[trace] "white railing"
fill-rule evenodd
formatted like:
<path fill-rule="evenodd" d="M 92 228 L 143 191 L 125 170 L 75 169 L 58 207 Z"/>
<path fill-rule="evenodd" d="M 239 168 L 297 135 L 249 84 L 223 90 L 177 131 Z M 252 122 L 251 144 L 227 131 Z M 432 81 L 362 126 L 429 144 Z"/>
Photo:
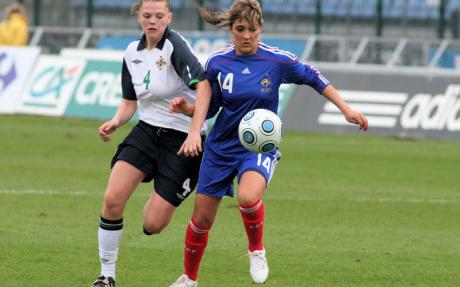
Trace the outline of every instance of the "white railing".
<path fill-rule="evenodd" d="M 324 62 L 333 62 L 352 65 L 363 64 L 375 64 L 387 67 L 402 66 L 435 67 L 439 66 L 444 54 L 448 51 L 456 51 L 460 54 L 460 40 L 444 39 L 445 40 L 429 39 L 374 37 L 342 36 L 323 35 L 265 34 L 267 36 L 283 39 L 305 40 L 306 46 L 303 53 L 299 55 L 303 61 Z M 30 46 L 38 46 L 46 48 L 51 45 L 48 50 L 52 53 L 59 53 L 60 48 L 67 47 L 72 47 L 80 49 L 89 48 L 95 48 L 93 40 L 106 36 L 139 36 L 141 31 L 134 29 L 101 29 L 57 27 L 31 27 L 31 35 Z M 214 35 L 217 33 L 203 32 L 183 32 L 184 35 Z M 47 37 L 55 37 L 54 41 L 46 41 Z M 74 38 L 74 42 L 65 40 L 70 37 Z"/>

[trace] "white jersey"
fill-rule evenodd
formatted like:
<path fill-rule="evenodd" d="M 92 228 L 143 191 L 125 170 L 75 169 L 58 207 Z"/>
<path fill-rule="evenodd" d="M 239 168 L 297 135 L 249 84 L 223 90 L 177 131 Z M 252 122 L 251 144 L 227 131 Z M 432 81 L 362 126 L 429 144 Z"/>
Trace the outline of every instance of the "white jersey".
<path fill-rule="evenodd" d="M 167 28 L 163 37 L 154 49 L 148 50 L 145 44 L 145 35 L 139 40 L 131 42 L 128 46 L 124 55 L 122 73 L 122 87 L 124 100 L 138 100 L 138 115 L 139 119 L 153 126 L 172 129 L 188 133 L 191 121 L 191 117 L 182 114 L 169 112 L 168 108 L 172 99 L 176 97 L 184 97 L 189 103 L 194 103 L 196 95 L 194 89 L 196 83 L 206 79 L 205 72 L 187 41 L 176 31 Z"/>

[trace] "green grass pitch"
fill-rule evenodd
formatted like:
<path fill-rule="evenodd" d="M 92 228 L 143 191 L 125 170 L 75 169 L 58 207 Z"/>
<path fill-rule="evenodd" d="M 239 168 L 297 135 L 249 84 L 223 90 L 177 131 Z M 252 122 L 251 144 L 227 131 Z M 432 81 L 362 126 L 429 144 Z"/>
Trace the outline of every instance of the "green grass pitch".
<path fill-rule="evenodd" d="M 264 198 L 266 206 L 265 240 L 271 275 L 265 286 L 338 286 L 400 287 L 411 286 L 460 286 L 460 145 L 459 141 L 403 140 L 366 134 L 354 135 L 330 135 L 288 132 L 281 146 L 283 156 Z M 97 242 L 98 217 L 109 172 L 109 163 L 117 145 L 129 130 L 130 126 L 119 129 L 111 143 L 100 142 L 97 132 L 99 121 L 23 116 L 0 116 L 0 287 L 89 286 L 99 273 Z M 117 268 L 117 287 L 167 286 L 181 274 L 185 228 L 191 213 L 193 196 L 177 211 L 173 221 L 161 235 L 145 237 L 142 232 L 142 210 L 153 184 L 143 184 L 130 200 L 125 212 L 125 228 Z M 223 199 L 200 271 L 200 287 L 237 286 L 253 286 L 248 273 L 247 242 L 235 199 Z"/>

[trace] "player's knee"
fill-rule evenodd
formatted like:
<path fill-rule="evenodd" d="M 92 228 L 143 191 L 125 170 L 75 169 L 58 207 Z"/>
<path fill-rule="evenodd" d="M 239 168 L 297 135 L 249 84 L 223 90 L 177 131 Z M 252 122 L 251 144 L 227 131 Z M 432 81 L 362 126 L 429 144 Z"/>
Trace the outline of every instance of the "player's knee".
<path fill-rule="evenodd" d="M 196 215 L 193 217 L 193 221 L 199 226 L 202 227 L 209 228 L 213 225 L 214 219 L 212 216 L 200 215 Z"/>
<path fill-rule="evenodd" d="M 145 235 L 152 235 L 161 233 L 162 231 L 166 226 L 166 225 L 160 223 L 150 222 L 144 222 L 143 230 Z"/>
<path fill-rule="evenodd" d="M 104 196 L 104 203 L 108 208 L 112 208 L 118 205 L 119 205 L 119 200 L 118 198 L 113 192 L 107 191 Z"/>
<path fill-rule="evenodd" d="M 146 228 L 145 224 L 143 227 L 143 233 L 148 236 L 150 236 L 158 233 L 153 232 Z"/>
<path fill-rule="evenodd" d="M 107 210 L 111 212 L 115 212 L 122 211 L 124 207 L 125 203 L 123 199 L 115 193 L 110 191 L 107 191 L 104 196 L 104 206 Z"/>
<path fill-rule="evenodd" d="M 238 201 L 240 206 L 250 206 L 260 201 L 260 197 L 256 196 L 258 195 L 250 194 L 247 194 L 243 195 L 238 195 Z"/>

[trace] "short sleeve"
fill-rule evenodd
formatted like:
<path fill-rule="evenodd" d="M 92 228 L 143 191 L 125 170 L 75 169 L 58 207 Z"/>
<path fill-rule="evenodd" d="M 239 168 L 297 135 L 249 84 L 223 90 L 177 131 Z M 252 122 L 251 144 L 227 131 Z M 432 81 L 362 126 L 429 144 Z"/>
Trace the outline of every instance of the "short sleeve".
<path fill-rule="evenodd" d="M 174 68 L 179 77 L 184 81 L 184 83 L 192 89 L 194 89 L 195 84 L 202 81 L 206 79 L 206 76 L 202 67 L 191 47 L 188 43 L 183 37 L 176 33 L 171 35 L 170 41 L 172 42 L 174 49 L 171 55 L 171 61 Z"/>
<path fill-rule="evenodd" d="M 314 89 L 321 95 L 324 90 L 330 83 L 320 72 L 316 67 L 306 64 L 301 63 L 297 58 L 294 61 L 284 64 L 283 75 L 283 83 L 289 83 L 309 85 Z"/>
<path fill-rule="evenodd" d="M 122 71 L 121 75 L 122 95 L 123 99 L 132 100 L 137 100 L 137 96 L 132 82 L 132 77 L 127 66 L 125 59 L 123 59 Z"/>

